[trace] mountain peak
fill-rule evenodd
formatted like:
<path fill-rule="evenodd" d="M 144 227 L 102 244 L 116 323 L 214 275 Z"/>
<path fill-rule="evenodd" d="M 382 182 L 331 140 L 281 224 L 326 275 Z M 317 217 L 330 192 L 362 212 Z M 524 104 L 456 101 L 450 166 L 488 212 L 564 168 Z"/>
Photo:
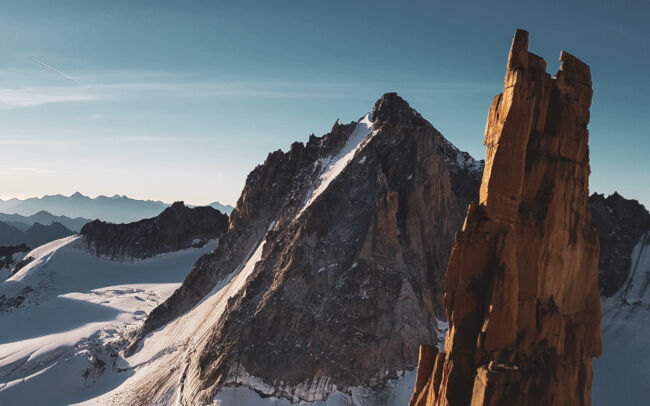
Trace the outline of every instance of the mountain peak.
<path fill-rule="evenodd" d="M 76 192 L 69 197 L 74 198 L 81 198 L 85 197 L 84 195 L 79 192 Z"/>
<path fill-rule="evenodd" d="M 373 121 L 384 121 L 392 118 L 399 121 L 407 120 L 407 121 L 419 115 L 408 103 L 408 102 L 401 97 L 395 92 L 390 92 L 384 94 L 375 104 L 372 114 Z"/>
<path fill-rule="evenodd" d="M 249 174 L 226 233 L 215 250 L 200 259 L 175 294 L 151 312 L 124 353 L 131 354 L 143 343 L 142 338 L 175 320 L 187 336 L 201 337 L 201 341 L 191 339 L 183 351 L 193 351 L 185 376 L 196 376 L 197 367 L 209 372 L 192 382 L 186 381 L 179 403 L 206 403 L 199 397 L 242 382 L 229 371 L 269 384 L 263 394 L 300 401 L 325 400 L 335 390 L 343 392 L 358 384 L 382 385 L 394 371 L 416 363 L 419 342 L 438 342 L 441 338 L 439 328 L 428 321 L 442 317 L 442 274 L 456 230 L 460 228 L 466 203 L 477 198 L 481 172 L 458 169 L 457 151 L 434 128 L 394 92 L 381 97 L 373 111 L 354 124 L 335 123 L 331 133 L 311 138 L 307 144 L 294 143 L 289 152 L 275 151 Z M 326 384 L 304 391 L 306 377 L 326 377 Z M 158 388 L 146 387 L 136 390 L 148 399 L 156 399 Z M 406 339 L 403 331 L 412 331 L 410 326 L 424 326 Z M 177 382 L 174 371 L 158 381 Z M 416 298 L 435 297 L 425 304 Z M 281 363 L 286 367 L 278 370 L 272 366 Z"/>
<path fill-rule="evenodd" d="M 187 208 L 183 201 L 176 201 L 170 206 L 168 210 L 179 210 Z"/>

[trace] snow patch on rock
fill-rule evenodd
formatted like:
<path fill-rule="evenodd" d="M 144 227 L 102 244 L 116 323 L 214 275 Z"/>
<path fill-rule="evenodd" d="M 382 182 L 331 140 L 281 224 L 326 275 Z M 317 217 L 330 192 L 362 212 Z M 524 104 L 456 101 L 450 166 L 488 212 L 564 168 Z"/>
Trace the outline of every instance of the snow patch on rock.
<path fill-rule="evenodd" d="M 376 133 L 373 129 L 372 114 L 368 113 L 359 121 L 343 147 L 336 156 L 324 158 L 314 162 L 314 168 L 320 168 L 320 173 L 313 187 L 309 192 L 306 201 L 298 215 L 300 215 L 327 189 L 330 184 L 347 166 L 355 156 L 357 152 L 363 149 Z M 360 162 L 361 163 L 365 162 L 365 155 Z"/>

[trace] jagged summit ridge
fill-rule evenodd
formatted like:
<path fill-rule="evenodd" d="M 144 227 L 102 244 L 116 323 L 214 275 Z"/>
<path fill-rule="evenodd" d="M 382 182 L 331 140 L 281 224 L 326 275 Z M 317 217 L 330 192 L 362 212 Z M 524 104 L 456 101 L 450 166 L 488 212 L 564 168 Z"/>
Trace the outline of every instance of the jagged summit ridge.
<path fill-rule="evenodd" d="M 417 383 L 410 405 L 424 406 L 443 405 L 591 405 L 592 359 L 601 354 L 600 306 L 597 282 L 598 239 L 591 222 L 588 195 L 589 160 L 587 127 L 592 93 L 589 67 L 566 52 L 561 53 L 562 66 L 554 79 L 546 71 L 546 61 L 528 51 L 528 32 L 517 29 L 509 55 L 503 93 L 495 97 L 490 108 L 485 132 L 486 160 L 478 204 L 470 204 L 462 231 L 457 234 L 447 270 L 444 302 L 450 326 L 443 352 L 439 353 L 435 347 L 427 346 L 421 349 Z"/>
<path fill-rule="evenodd" d="M 299 215 L 309 208 L 314 201 L 326 190 L 330 183 L 337 177 L 372 138 L 376 133 L 373 129 L 373 115 L 370 113 L 362 117 L 356 125 L 354 129 L 341 149 L 336 155 L 320 159 L 314 162 L 314 170 L 319 171 L 318 177 L 314 184 L 314 187 L 309 191 L 307 200 L 301 209 Z"/>
<path fill-rule="evenodd" d="M 162 211 L 158 216 L 131 223 L 121 224 L 114 224 L 96 220 L 84 225 L 80 232 L 87 247 L 90 251 L 99 256 L 103 256 L 116 260 L 149 258 L 158 254 L 177 251 L 186 248 L 203 246 L 207 241 L 218 238 L 228 229 L 228 216 L 209 206 L 189 208 L 179 201 Z"/>

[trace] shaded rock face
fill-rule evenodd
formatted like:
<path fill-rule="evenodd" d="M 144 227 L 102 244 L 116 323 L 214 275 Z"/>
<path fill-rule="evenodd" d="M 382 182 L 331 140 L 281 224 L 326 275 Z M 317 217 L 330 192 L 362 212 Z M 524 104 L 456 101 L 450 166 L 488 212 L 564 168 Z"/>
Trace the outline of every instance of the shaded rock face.
<path fill-rule="evenodd" d="M 606 198 L 596 194 L 591 196 L 590 201 L 594 223 L 597 227 L 601 241 L 601 253 L 599 275 L 603 313 L 602 319 L 603 355 L 594 361 L 593 405 L 607 406 L 614 404 L 634 405 L 646 404 L 650 394 L 650 358 L 647 354 L 650 334 L 650 225 L 647 221 L 650 215 L 647 210 L 635 200 L 628 200 L 615 193 Z M 614 285 L 610 282 L 622 277 L 626 275 L 623 283 Z M 616 285 L 620 285 L 613 294 L 604 295 L 614 290 Z"/>
<path fill-rule="evenodd" d="M 650 228 L 650 214 L 638 201 L 625 199 L 616 192 L 606 198 L 601 194 L 593 193 L 589 200 L 593 223 L 598 231 L 600 246 L 600 254 L 598 281 L 601 294 L 606 297 L 610 297 L 619 291 L 629 275 L 631 267 L 631 255 L 634 248 L 641 238 Z"/>
<path fill-rule="evenodd" d="M 15 269 L 24 257 L 31 249 L 25 244 L 20 244 L 20 245 L 0 247 L 0 282 L 10 277 L 12 273 L 15 273 Z"/>
<path fill-rule="evenodd" d="M 246 185 L 230 219 L 229 230 L 215 251 L 199 260 L 179 290 L 151 314 L 129 350 L 135 351 L 140 338 L 178 317 L 174 325 L 204 324 L 202 320 L 187 320 L 183 314 L 201 301 L 203 307 L 217 294 L 219 288 L 242 272 L 249 272 L 241 289 L 228 298 L 222 314 L 199 340 L 175 343 L 173 348 L 183 348 L 182 364 L 147 380 L 157 384 L 136 390 L 144 403 L 161 396 L 165 390 L 176 390 L 180 404 L 207 403 L 223 386 L 246 385 L 267 395 L 280 396 L 296 401 L 325 399 L 333 390 L 346 391 L 356 385 L 379 385 L 416 365 L 419 342 L 439 342 L 441 338 L 436 319 L 444 318 L 441 300 L 444 274 L 455 231 L 461 225 L 464 206 L 476 199 L 483 165 L 454 147 L 400 97 L 393 93 L 384 95 L 360 122 L 347 125 L 336 123 L 330 133 L 322 137 L 310 137 L 308 144 L 294 143 L 288 152 L 275 151 L 248 176 Z"/>
<path fill-rule="evenodd" d="M 32 249 L 25 244 L 20 244 L 20 245 L 0 247 L 0 282 L 2 282 L 9 278 L 30 260 L 23 260 L 24 256 Z M 0 313 L 11 310 L 21 305 L 32 290 L 32 287 L 25 287 L 13 296 L 8 297 L 4 294 L 0 295 Z"/>
<path fill-rule="evenodd" d="M 560 57 L 562 65 L 554 79 L 547 74 L 544 60 L 528 51 L 528 33 L 519 29 L 515 35 L 509 57 L 503 93 L 495 97 L 489 112 L 484 143 L 487 147 L 486 163 L 481 186 L 479 204 L 470 204 L 462 230 L 456 237 L 446 274 L 444 302 L 450 324 L 443 354 L 428 348 L 422 349 L 416 389 L 410 405 L 591 405 L 592 358 L 601 354 L 600 317 L 601 313 L 597 280 L 599 250 L 597 234 L 592 226 L 588 198 L 589 155 L 587 126 L 592 95 L 590 71 L 587 65 L 563 51 Z"/>
<path fill-rule="evenodd" d="M 155 217 L 125 224 L 114 224 L 96 220 L 86 224 L 79 233 L 84 236 L 84 241 L 94 254 L 117 260 L 130 259 L 142 259 L 154 256 L 161 253 L 172 252 L 187 248 L 201 246 L 209 240 L 220 237 L 228 228 L 228 216 L 209 206 L 203 207 L 188 208 L 181 202 L 177 202 Z"/>
<path fill-rule="evenodd" d="M 8 246 L 0 247 L 0 268 L 8 268 L 12 266 L 15 262 L 15 256 L 16 254 L 29 252 L 31 249 L 25 244 L 22 244 L 14 246 Z"/>

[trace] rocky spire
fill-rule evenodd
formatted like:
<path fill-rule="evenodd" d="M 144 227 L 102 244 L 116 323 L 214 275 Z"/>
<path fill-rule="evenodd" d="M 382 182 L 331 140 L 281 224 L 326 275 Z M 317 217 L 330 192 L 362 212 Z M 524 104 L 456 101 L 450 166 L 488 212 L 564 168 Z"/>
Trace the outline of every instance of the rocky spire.
<path fill-rule="evenodd" d="M 589 156 L 587 127 L 592 95 L 590 70 L 586 64 L 564 51 L 560 54 L 561 68 L 553 79 L 547 74 L 545 60 L 528 51 L 528 32 L 517 29 L 511 48 L 503 92 L 494 98 L 489 113 L 485 132 L 486 160 L 478 204 L 470 204 L 462 231 L 457 234 L 446 274 L 444 303 L 450 324 L 443 353 L 429 347 L 422 349 L 415 392 L 410 404 L 414 406 L 451 405 L 591 405 L 592 359 L 601 353 L 600 320 L 601 313 L 597 283 L 599 249 L 597 235 L 592 225 L 588 199 Z"/>

